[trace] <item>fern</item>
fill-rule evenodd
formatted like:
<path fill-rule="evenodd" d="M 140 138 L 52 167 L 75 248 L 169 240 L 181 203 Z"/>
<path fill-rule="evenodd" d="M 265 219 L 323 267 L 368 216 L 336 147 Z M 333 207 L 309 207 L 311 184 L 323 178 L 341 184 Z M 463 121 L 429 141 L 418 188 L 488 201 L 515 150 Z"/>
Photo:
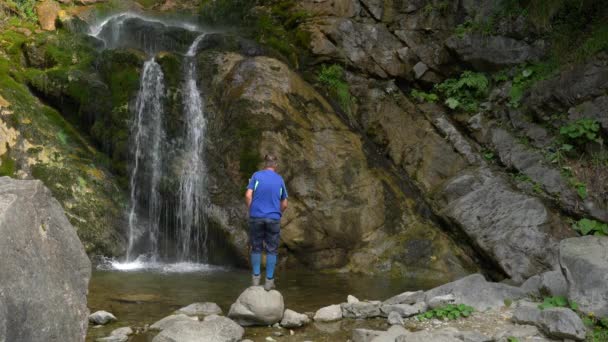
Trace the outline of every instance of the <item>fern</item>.
<path fill-rule="evenodd" d="M 435 89 L 440 93 L 444 95 L 445 99 L 444 103 L 451 109 L 455 110 L 459 109 L 470 112 L 477 110 L 479 102 L 482 99 L 486 96 L 489 86 L 489 79 L 483 74 L 470 71 L 464 71 L 458 79 L 451 78 L 446 80 L 442 83 L 435 86 Z"/>

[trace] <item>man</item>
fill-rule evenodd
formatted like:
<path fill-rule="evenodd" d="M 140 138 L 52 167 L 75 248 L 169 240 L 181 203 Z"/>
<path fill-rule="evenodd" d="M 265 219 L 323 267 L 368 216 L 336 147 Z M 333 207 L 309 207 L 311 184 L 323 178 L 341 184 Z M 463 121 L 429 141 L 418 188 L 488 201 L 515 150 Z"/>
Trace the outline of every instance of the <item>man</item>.
<path fill-rule="evenodd" d="M 276 171 L 278 165 L 276 156 L 266 155 L 264 159 L 264 169 L 253 174 L 247 187 L 245 198 L 249 213 L 249 236 L 251 247 L 251 260 L 253 272 L 252 279 L 253 286 L 258 286 L 260 282 L 262 251 L 264 246 L 266 253 L 266 280 L 264 286 L 266 292 L 274 288 L 274 271 L 277 260 L 277 256 L 280 239 L 280 221 L 282 214 L 287 208 L 287 192 L 283 178 Z"/>

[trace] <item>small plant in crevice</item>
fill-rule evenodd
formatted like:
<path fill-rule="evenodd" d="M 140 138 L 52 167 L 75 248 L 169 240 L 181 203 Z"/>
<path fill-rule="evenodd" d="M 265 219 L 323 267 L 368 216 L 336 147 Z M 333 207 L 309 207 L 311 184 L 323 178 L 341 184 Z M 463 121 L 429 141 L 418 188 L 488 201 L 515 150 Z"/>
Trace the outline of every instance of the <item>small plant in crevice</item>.
<path fill-rule="evenodd" d="M 420 321 L 435 318 L 443 320 L 454 320 L 463 317 L 468 317 L 474 312 L 474 308 L 470 306 L 462 304 L 449 304 L 444 306 L 419 314 L 415 317 Z"/>
<path fill-rule="evenodd" d="M 470 71 L 466 71 L 461 74 L 459 78 L 450 78 L 439 84 L 435 85 L 435 90 L 445 97 L 444 103 L 451 109 L 460 109 L 468 112 L 472 112 L 478 110 L 479 101 L 486 97 L 489 86 L 489 79 L 482 73 L 478 73 Z"/>
<path fill-rule="evenodd" d="M 353 103 L 353 99 L 350 93 L 349 86 L 345 79 L 344 69 L 339 64 L 334 64 L 330 65 L 323 65 L 318 75 L 318 79 L 320 83 L 326 86 L 332 96 L 336 97 L 341 108 L 346 112 L 350 112 Z"/>
<path fill-rule="evenodd" d="M 578 146 L 584 145 L 589 142 L 594 142 L 602 144 L 603 142 L 600 136 L 600 125 L 598 121 L 594 119 L 583 118 L 561 127 L 560 130 L 560 134 L 566 141 Z"/>
<path fill-rule="evenodd" d="M 601 318 L 597 317 L 592 313 L 590 313 L 582 317 L 583 324 L 588 328 L 588 335 L 586 341 L 593 342 L 604 342 L 608 341 L 608 317 Z"/>
<path fill-rule="evenodd" d="M 435 93 L 429 93 L 419 90 L 415 89 L 412 89 L 410 93 L 411 96 L 419 102 L 426 102 L 433 103 L 437 102 L 439 98 L 438 97 Z"/>
<path fill-rule="evenodd" d="M 608 224 L 597 221 L 591 219 L 583 218 L 575 223 L 572 227 L 582 235 L 606 236 L 608 236 Z"/>
<path fill-rule="evenodd" d="M 516 337 L 511 336 L 507 338 L 507 342 L 520 342 L 520 340 Z"/>
<path fill-rule="evenodd" d="M 538 304 L 538 308 L 542 310 L 551 308 L 560 307 L 569 308 L 574 311 L 578 311 L 578 303 L 567 298 L 563 296 L 555 296 L 551 297 L 545 297 L 542 304 Z"/>
<path fill-rule="evenodd" d="M 587 188 L 586 184 L 581 182 L 574 178 L 570 178 L 569 182 L 571 186 L 573 186 L 577 192 L 577 193 L 581 199 L 585 200 L 588 196 Z"/>

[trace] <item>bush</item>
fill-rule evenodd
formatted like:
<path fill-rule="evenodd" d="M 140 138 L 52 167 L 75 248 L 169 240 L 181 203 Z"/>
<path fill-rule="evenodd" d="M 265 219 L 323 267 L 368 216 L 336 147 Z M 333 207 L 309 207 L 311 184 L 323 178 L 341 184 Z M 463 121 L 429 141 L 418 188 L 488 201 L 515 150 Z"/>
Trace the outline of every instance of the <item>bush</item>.
<path fill-rule="evenodd" d="M 574 224 L 572 227 L 583 235 L 585 235 L 608 236 L 608 224 L 604 223 L 594 220 L 583 218 Z"/>
<path fill-rule="evenodd" d="M 344 69 L 339 65 L 333 64 L 329 66 L 323 65 L 318 75 L 318 79 L 320 83 L 327 87 L 331 95 L 337 97 L 340 107 L 347 112 L 350 112 L 350 108 L 353 102 L 352 96 L 350 94 L 349 87 L 344 78 Z"/>
<path fill-rule="evenodd" d="M 415 317 L 419 320 L 423 320 L 435 318 L 443 320 L 453 320 L 457 319 L 461 317 L 468 317 L 474 312 L 474 308 L 463 304 L 450 304 L 422 313 Z"/>
<path fill-rule="evenodd" d="M 580 119 L 574 122 L 560 128 L 560 133 L 562 137 L 576 145 L 583 145 L 589 142 L 593 142 L 602 143 L 599 135 L 600 125 L 598 121 L 593 119 L 586 119 Z"/>
<path fill-rule="evenodd" d="M 477 111 L 479 100 L 486 96 L 489 85 L 489 81 L 485 75 L 481 73 L 477 73 L 469 71 L 466 71 L 461 74 L 460 78 L 456 79 L 451 78 L 446 80 L 442 83 L 435 86 L 435 89 L 446 98 L 444 103 L 451 109 L 461 109 L 468 112 Z"/>

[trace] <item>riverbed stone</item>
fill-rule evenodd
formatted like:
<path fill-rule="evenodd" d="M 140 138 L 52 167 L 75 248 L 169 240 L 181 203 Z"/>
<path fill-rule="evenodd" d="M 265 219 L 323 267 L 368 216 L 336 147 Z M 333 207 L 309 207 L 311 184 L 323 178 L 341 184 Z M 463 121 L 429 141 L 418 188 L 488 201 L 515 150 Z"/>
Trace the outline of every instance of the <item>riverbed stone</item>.
<path fill-rule="evenodd" d="M 7 177 L 0 177 L 0 341 L 27 341 L 38 342 L 55 340 L 60 337 L 61 341 L 71 342 L 84 341 L 88 324 L 87 319 L 89 312 L 87 305 L 88 284 L 91 274 L 91 264 L 73 226 L 69 222 L 62 207 L 40 180 L 18 180 Z"/>
<path fill-rule="evenodd" d="M 359 299 L 354 296 L 350 295 L 348 295 L 347 299 L 347 303 L 355 303 L 359 302 Z"/>
<path fill-rule="evenodd" d="M 405 328 L 399 325 L 393 325 L 386 331 L 371 340 L 373 342 L 393 342 L 397 341 L 404 336 L 406 336 L 410 334 Z"/>
<path fill-rule="evenodd" d="M 113 330 L 110 334 L 110 336 L 119 336 L 123 335 L 128 336 L 133 334 L 133 331 L 131 327 L 123 327 Z"/>
<path fill-rule="evenodd" d="M 341 304 L 342 316 L 346 318 L 354 318 L 358 319 L 367 318 L 372 318 L 377 317 L 381 315 L 380 307 L 382 302 L 378 301 L 361 301 L 363 302 L 349 303 L 345 303 Z"/>
<path fill-rule="evenodd" d="M 381 309 L 381 316 L 387 317 L 392 312 L 396 312 L 402 317 L 406 318 L 423 312 L 427 310 L 427 304 L 424 302 L 420 302 L 412 305 L 406 304 L 396 304 L 382 305 L 380 309 Z"/>
<path fill-rule="evenodd" d="M 116 335 L 114 336 L 110 336 L 99 338 L 98 338 L 94 341 L 99 342 L 127 342 L 129 338 L 127 335 Z"/>
<path fill-rule="evenodd" d="M 276 290 L 266 291 L 262 286 L 251 286 L 244 291 L 237 299 L 235 303 L 233 303 L 227 316 L 243 326 L 262 325 L 271 325 L 280 321 L 284 312 L 284 302 L 282 294 Z"/>
<path fill-rule="evenodd" d="M 418 290 L 420 291 L 407 291 L 387 299 L 383 303 L 384 305 L 397 304 L 414 304 L 421 301 L 424 301 L 424 291 Z"/>
<path fill-rule="evenodd" d="M 111 313 L 106 311 L 100 310 L 101 311 L 97 311 L 89 316 L 89 321 L 95 324 L 100 325 L 104 325 L 111 322 L 115 321 L 118 319 Z"/>
<path fill-rule="evenodd" d="M 385 332 L 384 331 L 365 329 L 354 329 L 352 333 L 352 342 L 370 342 L 375 338 L 383 334 Z"/>
<path fill-rule="evenodd" d="M 180 309 L 175 312 L 183 314 L 190 316 L 206 316 L 216 314 L 222 314 L 222 310 L 216 303 L 210 302 L 204 302 L 200 303 L 194 303 Z"/>
<path fill-rule="evenodd" d="M 462 278 L 454 282 L 443 285 L 426 292 L 425 299 L 427 303 L 438 296 L 453 295 L 456 303 L 469 305 L 479 311 L 484 311 L 489 308 L 496 308 L 504 306 L 504 299 L 516 300 L 525 297 L 525 292 L 519 288 L 505 284 L 488 282 L 481 274 L 475 274 Z"/>
<path fill-rule="evenodd" d="M 285 328 L 294 328 L 301 327 L 305 325 L 310 323 L 310 319 L 307 315 L 298 313 L 290 309 L 286 309 L 281 320 L 280 325 Z"/>
<path fill-rule="evenodd" d="M 403 325 L 404 322 L 402 317 L 401 314 L 396 311 L 391 311 L 388 315 L 388 316 L 387 320 L 390 325 Z"/>
<path fill-rule="evenodd" d="M 198 317 L 191 317 L 184 314 L 179 314 L 175 315 L 171 315 L 164 318 L 156 322 L 150 326 L 150 329 L 155 330 L 164 330 L 170 327 L 176 323 L 178 322 L 187 321 L 198 321 Z"/>
<path fill-rule="evenodd" d="M 560 246 L 560 264 L 569 287 L 568 294 L 569 299 L 576 301 L 579 305 L 580 309 L 585 312 L 592 312 L 598 317 L 604 317 L 608 316 L 608 273 L 608 237 L 592 236 L 581 237 L 568 239 L 561 241 Z"/>
<path fill-rule="evenodd" d="M 332 305 L 324 307 L 318 310 L 315 314 L 313 319 L 317 322 L 330 322 L 343 319 L 341 306 L 338 304 Z"/>
<path fill-rule="evenodd" d="M 151 341 L 155 342 L 198 342 L 202 341 L 211 342 L 231 342 L 238 341 L 244 336 L 244 329 L 238 324 L 228 318 L 220 316 L 213 320 L 201 322 L 191 320 L 185 321 L 177 322 L 168 328 L 164 330 Z"/>

